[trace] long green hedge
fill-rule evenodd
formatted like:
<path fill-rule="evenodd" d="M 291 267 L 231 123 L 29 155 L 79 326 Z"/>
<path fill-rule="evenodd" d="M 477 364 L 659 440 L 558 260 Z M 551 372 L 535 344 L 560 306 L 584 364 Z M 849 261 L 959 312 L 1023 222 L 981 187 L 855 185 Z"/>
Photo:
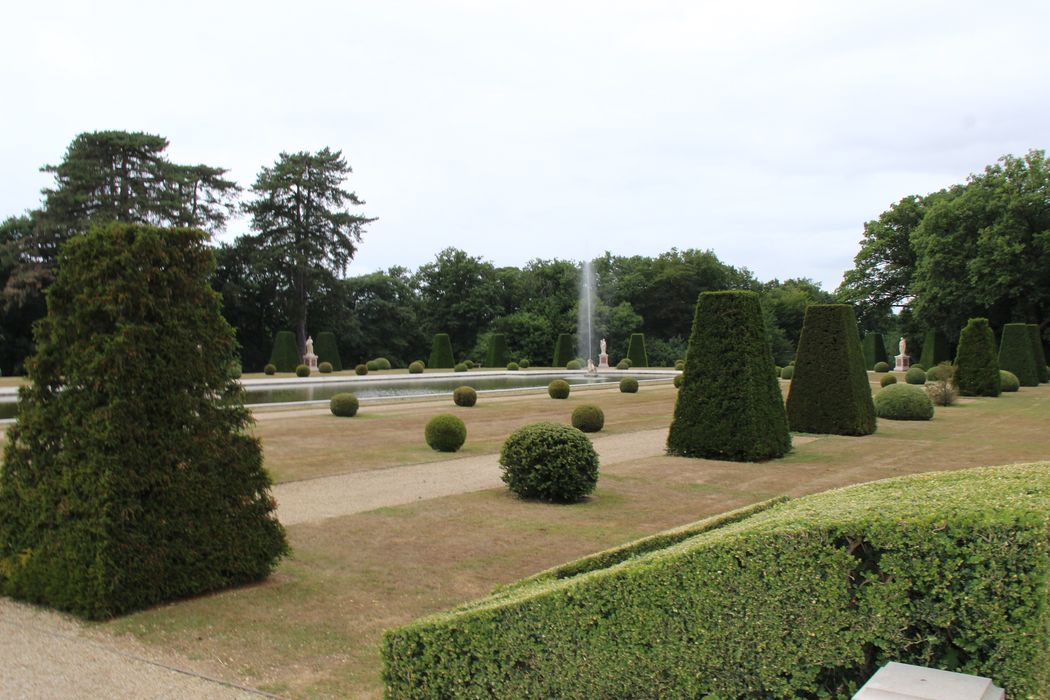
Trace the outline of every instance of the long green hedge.
<path fill-rule="evenodd" d="M 269 364 L 274 364 L 278 372 L 294 372 L 301 360 L 295 334 L 291 331 L 279 331 L 275 336 Z"/>
<path fill-rule="evenodd" d="M 880 333 L 869 333 L 864 336 L 862 345 L 865 363 L 865 369 L 872 369 L 877 362 L 886 362 L 893 365 L 886 351 L 884 336 Z"/>
<path fill-rule="evenodd" d="M 343 368 L 335 335 L 331 332 L 319 332 L 317 338 L 315 345 L 315 353 L 318 358 L 318 363 L 329 362 L 332 366 L 333 371 L 340 372 Z"/>
<path fill-rule="evenodd" d="M 506 340 L 506 335 L 501 333 L 494 333 L 490 335 L 485 364 L 489 368 L 499 368 L 506 367 L 509 361 Z"/>
<path fill-rule="evenodd" d="M 853 308 L 847 305 L 831 304 L 807 306 L 797 352 L 797 359 L 786 406 L 790 429 L 799 432 L 853 435 L 872 434 L 876 428 L 875 412 L 861 348 Z"/>
<path fill-rule="evenodd" d="M 649 367 L 645 341 L 645 337 L 643 333 L 633 333 L 630 337 L 627 355 L 627 359 L 630 359 L 632 368 L 644 368 Z"/>
<path fill-rule="evenodd" d="M 951 361 L 948 341 L 944 334 L 939 330 L 929 329 L 925 335 L 920 359 L 920 363 L 928 370 L 945 361 Z"/>
<path fill-rule="evenodd" d="M 434 335 L 432 343 L 432 348 L 427 366 L 433 369 L 450 369 L 454 367 L 455 363 L 449 334 L 445 333 L 439 333 Z"/>
<path fill-rule="evenodd" d="M 686 456 L 739 461 L 758 461 L 782 456 L 790 450 L 791 442 L 780 388 L 757 294 L 745 291 L 701 292 L 697 302 L 684 373 L 683 385 L 678 395 L 667 443 L 668 453 Z"/>
<path fill-rule="evenodd" d="M 961 332 L 955 360 L 955 382 L 961 394 L 968 396 L 999 396 L 1001 392 L 999 367 L 996 351 L 994 334 L 986 318 L 971 318 Z"/>
<path fill-rule="evenodd" d="M 1003 326 L 998 359 L 1000 369 L 1008 371 L 1017 376 L 1021 386 L 1037 386 L 1039 382 L 1039 375 L 1034 355 L 1034 351 L 1027 325 L 1020 323 L 1010 323 Z"/>
<path fill-rule="evenodd" d="M 1036 364 L 1036 370 L 1040 383 L 1045 383 L 1050 381 L 1050 368 L 1047 367 L 1045 351 L 1044 350 L 1039 327 L 1037 324 L 1027 324 L 1029 335 L 1033 350 L 1033 357 Z"/>
<path fill-rule="evenodd" d="M 1047 602 L 1050 569 L 1050 463 L 987 468 L 893 479 L 817 494 L 725 520 L 704 523 L 556 569 L 449 612 L 428 617 L 387 633 L 382 654 L 389 698 L 549 698 L 678 697 L 756 698 L 849 697 L 882 663 L 892 660 L 993 677 L 1013 697 L 1047 697 L 1050 692 L 1050 608 Z"/>
<path fill-rule="evenodd" d="M 560 333 L 557 338 L 551 367 L 564 368 L 568 362 L 574 359 L 575 353 L 573 335 L 566 333 Z"/>

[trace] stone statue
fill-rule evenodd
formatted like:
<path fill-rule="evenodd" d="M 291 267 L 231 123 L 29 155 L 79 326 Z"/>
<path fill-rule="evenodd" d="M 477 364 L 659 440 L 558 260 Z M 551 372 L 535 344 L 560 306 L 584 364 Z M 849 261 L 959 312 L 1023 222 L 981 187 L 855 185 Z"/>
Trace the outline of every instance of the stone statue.
<path fill-rule="evenodd" d="M 900 337 L 899 344 L 899 355 L 906 355 L 906 341 L 904 337 Z"/>
<path fill-rule="evenodd" d="M 600 341 L 600 350 L 601 354 L 607 354 L 607 345 L 606 341 L 603 337 Z"/>
<path fill-rule="evenodd" d="M 313 349 L 313 344 L 312 337 L 308 337 L 305 344 L 306 350 L 305 355 L 310 356 L 314 354 Z"/>

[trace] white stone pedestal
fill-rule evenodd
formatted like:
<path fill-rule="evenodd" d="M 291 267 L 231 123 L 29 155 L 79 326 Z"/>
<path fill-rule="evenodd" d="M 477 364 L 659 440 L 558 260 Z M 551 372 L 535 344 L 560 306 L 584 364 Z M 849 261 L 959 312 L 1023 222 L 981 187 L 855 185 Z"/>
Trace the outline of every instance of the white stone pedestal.
<path fill-rule="evenodd" d="M 1005 693 L 987 678 L 898 663 L 891 662 L 882 668 L 853 696 L 853 700 L 1005 700 Z"/>
<path fill-rule="evenodd" d="M 305 363 L 310 369 L 311 373 L 314 373 L 318 371 L 317 364 L 318 366 L 317 360 L 318 358 L 316 354 L 310 353 L 304 356 Z"/>
<path fill-rule="evenodd" d="M 599 360 L 598 369 L 609 369 L 608 356 L 606 353 L 601 353 L 599 356 Z"/>
<path fill-rule="evenodd" d="M 895 364 L 894 371 L 907 371 L 910 366 L 910 357 L 904 354 L 895 356 Z"/>

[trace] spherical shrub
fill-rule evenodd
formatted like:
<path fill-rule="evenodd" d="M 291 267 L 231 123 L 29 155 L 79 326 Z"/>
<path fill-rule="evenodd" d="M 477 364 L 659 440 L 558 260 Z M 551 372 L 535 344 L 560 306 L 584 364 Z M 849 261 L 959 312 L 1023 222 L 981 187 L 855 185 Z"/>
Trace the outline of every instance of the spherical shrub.
<path fill-rule="evenodd" d="M 881 361 L 874 364 L 873 371 L 877 373 L 884 373 L 889 371 L 890 367 L 888 363 Z"/>
<path fill-rule="evenodd" d="M 453 391 L 453 400 L 456 405 L 463 407 L 471 407 L 475 405 L 477 401 L 477 393 L 475 389 L 469 386 L 460 386 Z"/>
<path fill-rule="evenodd" d="M 572 427 L 551 422 L 543 422 L 525 426 L 512 433 L 501 448 L 500 459 L 503 480 L 518 497 L 557 502 L 577 502 L 592 492 L 597 482 L 599 463 L 598 456 L 588 437 L 582 432 Z"/>
<path fill-rule="evenodd" d="M 1001 392 L 1019 392 L 1020 384 L 1018 377 L 1011 372 L 1004 370 L 1000 370 L 1001 388 Z"/>
<path fill-rule="evenodd" d="M 518 371 L 519 369 L 519 364 L 515 362 L 509 362 L 507 365 L 506 369 L 509 371 Z"/>
<path fill-rule="evenodd" d="M 889 385 L 897 383 L 897 376 L 888 373 L 880 379 L 880 386 L 885 387 Z"/>
<path fill-rule="evenodd" d="M 466 427 L 463 421 L 455 415 L 443 414 L 434 417 L 427 424 L 425 428 L 425 438 L 427 443 L 432 449 L 444 452 L 455 452 L 464 444 L 466 437 Z"/>
<path fill-rule="evenodd" d="M 358 375 L 367 375 L 369 370 L 366 364 L 359 364 L 355 366 L 355 373 Z"/>
<path fill-rule="evenodd" d="M 684 379 L 684 374 L 678 374 L 673 378 L 673 383 L 676 388 L 680 388 Z"/>
<path fill-rule="evenodd" d="M 468 367 L 466 363 L 457 363 L 454 367 L 454 372 L 464 372 L 468 371 Z"/>
<path fill-rule="evenodd" d="M 919 363 L 915 363 L 910 365 L 911 368 L 916 368 L 921 370 L 924 372 L 926 371 L 926 367 L 923 365 Z"/>
<path fill-rule="evenodd" d="M 927 377 L 926 372 L 922 369 L 916 366 L 911 366 L 905 374 L 905 383 L 913 385 L 920 385 L 925 384 Z"/>
<path fill-rule="evenodd" d="M 356 396 L 351 393 L 337 393 L 330 400 L 330 410 L 333 415 L 341 417 L 353 417 L 357 413 L 359 406 L 359 402 Z"/>
<path fill-rule="evenodd" d="M 319 372 L 323 374 L 328 374 L 332 373 L 333 369 L 331 362 L 321 362 L 318 366 Z"/>
<path fill-rule="evenodd" d="M 372 371 L 376 371 L 379 369 L 379 365 L 377 361 L 373 359 L 374 360 L 369 360 L 365 363 L 367 370 Z"/>
<path fill-rule="evenodd" d="M 468 370 L 473 368 L 475 364 L 472 360 L 468 359 L 463 362 Z"/>
<path fill-rule="evenodd" d="M 674 364 L 674 369 L 678 371 L 684 371 L 685 363 L 684 359 L 678 359 Z"/>
<path fill-rule="evenodd" d="M 629 360 L 623 359 L 617 363 L 616 368 L 619 370 L 624 370 L 629 369 L 630 365 Z"/>
<path fill-rule="evenodd" d="M 571 422 L 574 427 L 584 432 L 597 432 L 603 429 L 604 423 L 604 414 L 601 408 L 592 404 L 584 404 L 577 407 L 573 412 L 571 418 Z"/>
<path fill-rule="evenodd" d="M 566 365 L 566 370 L 577 370 L 581 369 L 581 365 L 580 360 L 574 359 L 569 361 Z"/>
<path fill-rule="evenodd" d="M 788 365 L 790 366 L 783 367 L 780 374 L 781 379 L 789 380 L 793 379 L 794 365 Z"/>
<path fill-rule="evenodd" d="M 945 362 L 932 367 L 926 374 L 927 381 L 953 381 L 955 368 L 949 363 Z"/>
<path fill-rule="evenodd" d="M 423 373 L 425 368 L 425 364 L 421 361 L 417 360 L 410 363 L 408 369 L 409 373 L 414 374 Z"/>
<path fill-rule="evenodd" d="M 561 379 L 555 379 L 548 384 L 548 392 L 551 398 L 558 399 L 567 399 L 570 393 L 570 387 L 569 383 Z"/>
<path fill-rule="evenodd" d="M 310 367 L 305 364 L 299 364 L 296 368 L 295 372 L 298 377 L 309 377 L 311 373 Z"/>
<path fill-rule="evenodd" d="M 528 369 L 530 366 L 530 360 L 526 358 L 521 358 L 518 363 L 521 369 Z"/>
<path fill-rule="evenodd" d="M 388 358 L 380 357 L 376 358 L 375 362 L 378 370 L 387 370 L 391 369 L 391 364 Z"/>
<path fill-rule="evenodd" d="M 266 375 L 276 375 L 276 366 L 273 364 L 266 364 L 263 370 Z"/>
<path fill-rule="evenodd" d="M 934 404 L 928 394 L 921 388 L 904 384 L 894 384 L 881 389 L 873 398 L 877 417 L 894 420 L 930 420 L 934 413 Z"/>
<path fill-rule="evenodd" d="M 619 386 L 621 393 L 637 393 L 639 388 L 639 384 L 636 378 L 630 377 L 625 377 L 620 381 Z"/>

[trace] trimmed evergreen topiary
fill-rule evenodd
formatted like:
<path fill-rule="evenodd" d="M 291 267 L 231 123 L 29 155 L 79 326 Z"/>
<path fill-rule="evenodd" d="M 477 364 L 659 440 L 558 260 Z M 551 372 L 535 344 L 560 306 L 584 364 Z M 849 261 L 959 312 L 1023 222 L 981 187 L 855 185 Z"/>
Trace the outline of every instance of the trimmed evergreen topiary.
<path fill-rule="evenodd" d="M 948 340 L 940 330 L 929 330 L 925 335 L 921 354 L 920 358 L 920 362 L 924 367 L 931 368 L 943 362 L 951 362 Z"/>
<path fill-rule="evenodd" d="M 682 359 L 678 359 L 674 364 L 674 369 L 677 371 L 683 371 L 685 368 L 685 361 Z"/>
<path fill-rule="evenodd" d="M 432 343 L 432 349 L 427 366 L 433 369 L 452 369 L 455 365 L 453 353 L 450 338 L 447 333 L 439 333 L 434 336 Z"/>
<path fill-rule="evenodd" d="M 462 362 L 456 364 L 453 368 L 455 372 L 467 372 L 468 368 L 467 364 Z"/>
<path fill-rule="evenodd" d="M 509 371 L 518 371 L 519 367 L 518 363 L 514 362 L 508 362 L 507 365 L 506 369 Z"/>
<path fill-rule="evenodd" d="M 473 407 L 477 401 L 477 393 L 475 389 L 469 386 L 460 386 L 453 391 L 453 400 L 456 405 L 463 407 Z"/>
<path fill-rule="evenodd" d="M 1015 392 L 1019 391 L 1020 385 L 1018 378 L 1011 372 L 1004 370 L 1000 370 L 1000 380 L 1002 392 Z"/>
<path fill-rule="evenodd" d="M 887 374 L 880 379 L 880 386 L 885 387 L 889 385 L 896 384 L 898 380 L 896 376 L 892 374 Z"/>
<path fill-rule="evenodd" d="M 886 351 L 884 336 L 880 333 L 869 333 L 864 336 L 862 345 L 865 359 L 865 368 L 874 368 L 878 362 L 889 364 L 889 357 Z"/>
<path fill-rule="evenodd" d="M 377 360 L 373 359 L 372 360 L 368 360 L 365 364 L 366 367 L 370 372 L 379 370 L 379 364 Z"/>
<path fill-rule="evenodd" d="M 604 425 L 604 413 L 600 407 L 592 404 L 584 404 L 577 407 L 573 412 L 571 416 L 571 422 L 574 427 L 584 432 L 596 432 L 601 431 Z"/>
<path fill-rule="evenodd" d="M 474 369 L 474 362 L 470 359 L 464 359 L 463 363 L 469 371 L 469 369 Z"/>
<path fill-rule="evenodd" d="M 209 286 L 215 263 L 208 236 L 200 231 L 112 223 L 71 238 L 61 249 L 56 278 L 47 293 L 47 315 L 35 325 L 36 354 L 26 362 L 30 383 L 20 390 L 16 423 L 7 430 L 0 480 L 0 593 L 97 620 L 267 577 L 288 549 L 283 529 L 277 519 L 260 443 L 250 432 L 251 416 L 243 403 L 243 389 L 227 375 L 236 350 L 235 332 L 222 317 L 220 296 Z"/>
<path fill-rule="evenodd" d="M 1038 324 L 1027 324 L 1029 334 L 1033 350 L 1033 356 L 1035 361 L 1038 379 L 1041 384 L 1050 381 L 1050 368 L 1047 367 L 1046 358 Z"/>
<path fill-rule="evenodd" d="M 295 368 L 295 373 L 298 377 L 303 378 L 311 376 L 311 370 L 309 366 L 305 364 L 300 364 Z"/>
<path fill-rule="evenodd" d="M 616 369 L 621 370 L 626 370 L 630 368 L 630 363 L 627 359 L 622 359 L 616 364 Z"/>
<path fill-rule="evenodd" d="M 528 358 L 521 358 L 518 363 L 521 369 L 528 369 L 530 366 L 530 362 Z"/>
<path fill-rule="evenodd" d="M 503 480 L 513 492 L 522 498 L 535 498 L 546 501 L 568 503 L 577 502 L 593 491 L 598 479 L 599 458 L 590 441 L 582 431 L 572 427 L 551 422 L 543 422 L 525 426 L 513 432 L 502 446 L 499 460 Z"/>
<path fill-rule="evenodd" d="M 386 357 L 380 357 L 375 359 L 376 368 L 379 370 L 387 370 L 391 369 L 391 363 Z"/>
<path fill-rule="evenodd" d="M 877 417 L 895 420 L 931 420 L 934 414 L 934 404 L 927 392 L 919 387 L 905 384 L 887 386 L 878 392 L 874 397 L 873 401 Z"/>
<path fill-rule="evenodd" d="M 790 437 L 778 381 L 773 372 L 773 357 L 766 335 L 758 296 L 753 291 L 702 292 L 698 298 L 686 359 L 686 367 L 667 441 L 668 452 L 683 456 L 744 461 L 756 461 L 780 457 L 790 450 Z"/>
<path fill-rule="evenodd" d="M 619 385 L 619 389 L 621 393 L 637 393 L 639 389 L 639 385 L 638 380 L 632 377 L 626 377 L 621 379 Z"/>
<path fill-rule="evenodd" d="M 927 377 L 926 372 L 918 367 L 912 366 L 907 371 L 905 375 L 905 383 L 912 385 L 922 385 L 926 383 Z"/>
<path fill-rule="evenodd" d="M 431 419 L 425 427 L 425 441 L 434 450 L 445 452 L 457 452 L 464 443 L 466 438 L 466 427 L 463 421 L 456 416 L 449 414 L 442 414 Z"/>
<path fill-rule="evenodd" d="M 852 307 L 839 304 L 814 304 L 807 307 L 798 347 L 795 374 L 787 400 L 787 414 L 791 429 L 800 432 L 851 435 L 868 435 L 876 430 L 875 412 Z"/>
<path fill-rule="evenodd" d="M 318 371 L 323 374 L 328 374 L 332 373 L 333 369 L 331 363 L 327 362 L 322 362 L 318 364 Z"/>
<path fill-rule="evenodd" d="M 327 362 L 331 365 L 332 371 L 338 372 L 343 370 L 340 354 L 334 333 L 327 331 L 318 333 L 314 348 L 318 359 L 319 367 L 321 363 Z"/>
<path fill-rule="evenodd" d="M 565 367 L 570 360 L 574 359 L 575 345 L 572 334 L 560 333 L 557 338 L 551 367 Z"/>
<path fill-rule="evenodd" d="M 279 331 L 275 337 L 269 364 L 273 364 L 278 372 L 293 372 L 301 360 L 295 334 L 290 331 Z"/>
<path fill-rule="evenodd" d="M 355 416 L 359 408 L 359 401 L 354 394 L 348 392 L 344 392 L 333 395 L 330 400 L 330 410 L 333 415 L 340 417 L 351 417 Z"/>
<path fill-rule="evenodd" d="M 680 388 L 683 382 L 684 378 L 684 374 L 680 374 L 676 375 L 673 380 L 673 384 L 675 388 Z"/>
<path fill-rule="evenodd" d="M 411 374 L 416 374 L 424 372 L 425 366 L 423 362 L 418 360 L 410 363 L 407 371 Z"/>
<path fill-rule="evenodd" d="M 786 380 L 792 380 L 794 373 L 794 365 L 789 365 L 782 368 L 780 374 L 779 378 Z"/>
<path fill-rule="evenodd" d="M 998 359 L 1000 369 L 1006 370 L 1014 374 L 1018 379 L 1021 386 L 1038 386 L 1039 377 L 1034 350 L 1027 325 L 1020 323 L 1010 323 L 1003 326 Z"/>
<path fill-rule="evenodd" d="M 955 382 L 960 393 L 965 396 L 998 396 L 1001 390 L 999 369 L 994 334 L 986 318 L 971 318 L 960 334 L 955 362 Z"/>
<path fill-rule="evenodd" d="M 955 369 L 954 366 L 947 362 L 942 362 L 929 370 L 926 374 L 927 381 L 932 382 L 938 382 L 943 381 L 950 382 L 954 382 Z"/>
<path fill-rule="evenodd" d="M 506 335 L 502 333 L 491 333 L 489 339 L 488 351 L 486 357 L 485 366 L 494 368 L 507 365 L 509 361 L 506 340 Z"/>
<path fill-rule="evenodd" d="M 360 376 L 367 375 L 369 370 L 366 364 L 359 364 L 355 366 L 355 374 Z"/>
<path fill-rule="evenodd" d="M 580 361 L 576 359 L 573 359 L 566 363 L 565 368 L 568 370 L 577 370 L 581 369 L 581 365 Z"/>
<path fill-rule="evenodd" d="M 264 374 L 272 376 L 272 375 L 276 374 L 277 370 L 275 366 L 271 363 L 264 366 Z"/>
<path fill-rule="evenodd" d="M 561 379 L 555 379 L 549 383 L 548 388 L 549 396 L 554 399 L 567 399 L 571 390 L 569 383 Z"/>
<path fill-rule="evenodd" d="M 639 368 L 649 367 L 648 363 L 644 333 L 633 333 L 630 338 L 627 355 L 627 358 L 630 362 L 632 367 L 641 367 Z"/>
<path fill-rule="evenodd" d="M 891 366 L 887 363 L 881 361 L 874 364 L 873 371 L 877 373 L 882 373 L 889 372 Z"/>

